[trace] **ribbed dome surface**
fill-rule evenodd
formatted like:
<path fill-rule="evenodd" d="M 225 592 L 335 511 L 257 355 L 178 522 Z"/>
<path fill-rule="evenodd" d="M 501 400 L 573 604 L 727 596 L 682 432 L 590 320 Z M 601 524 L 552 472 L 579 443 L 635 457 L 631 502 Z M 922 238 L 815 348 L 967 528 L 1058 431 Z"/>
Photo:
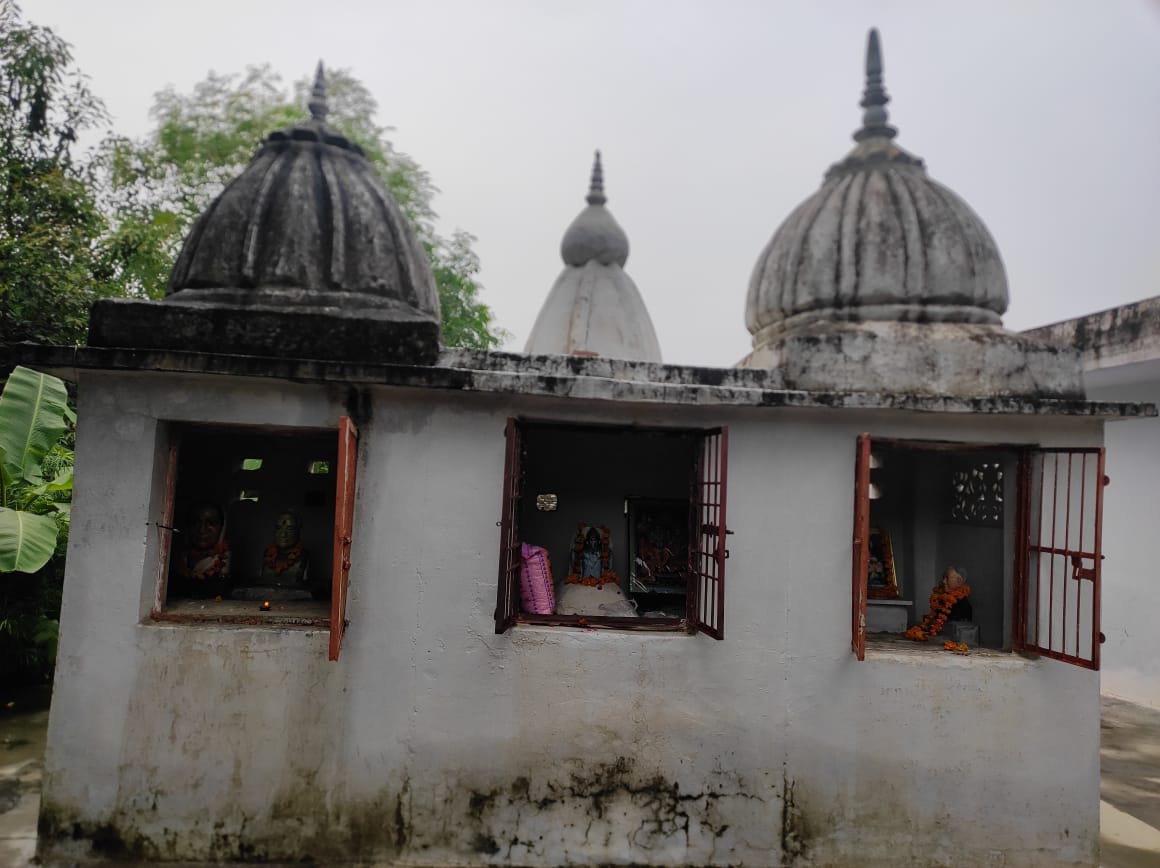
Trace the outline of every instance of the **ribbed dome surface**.
<path fill-rule="evenodd" d="M 1007 279 L 995 242 L 981 220 L 959 196 L 928 177 L 921 161 L 893 143 L 894 129 L 886 124 L 885 92 L 881 87 L 881 61 L 875 32 L 868 55 L 864 126 L 855 135 L 858 144 L 843 161 L 830 168 L 820 190 L 800 205 L 778 229 L 760 257 L 751 277 L 745 319 L 756 345 L 785 330 L 816 321 L 927 321 L 999 324 L 1008 304 Z"/>
<path fill-rule="evenodd" d="M 440 309 L 433 275 L 423 250 L 405 216 L 360 149 L 326 124 L 325 77 L 320 63 L 311 102 L 309 120 L 268 137 L 244 171 L 213 202 L 191 230 L 172 270 L 164 300 L 111 299 L 98 301 L 91 310 L 90 344 L 244 355 L 382 363 L 433 364 L 439 353 Z"/>
<path fill-rule="evenodd" d="M 660 348 L 648 311 L 636 286 L 623 268 L 629 252 L 628 237 L 605 206 L 602 165 L 597 151 L 586 207 L 565 232 L 561 247 L 565 268 L 553 286 L 538 316 L 525 346 L 526 353 L 591 355 L 621 359 L 657 362 L 661 361 Z"/>
<path fill-rule="evenodd" d="M 269 136 L 243 173 L 231 182 L 194 225 L 171 272 L 168 295 L 190 290 L 224 290 L 232 298 L 251 290 L 301 290 L 282 301 L 345 306 L 397 307 L 439 319 L 438 299 L 430 266 L 405 216 L 359 148 L 317 119 Z"/>

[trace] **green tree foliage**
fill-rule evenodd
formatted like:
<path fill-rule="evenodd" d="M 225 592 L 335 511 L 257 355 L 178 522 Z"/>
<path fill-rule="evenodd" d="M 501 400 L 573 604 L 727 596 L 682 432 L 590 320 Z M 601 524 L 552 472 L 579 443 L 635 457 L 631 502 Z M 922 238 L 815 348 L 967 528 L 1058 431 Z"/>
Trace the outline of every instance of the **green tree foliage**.
<path fill-rule="evenodd" d="M 104 106 L 92 93 L 74 66 L 69 46 L 49 29 L 23 22 L 18 9 L 0 2 L 0 161 L 0 367 L 10 345 L 25 340 L 66 344 L 83 341 L 86 332 L 89 306 L 98 295 L 119 294 L 114 268 L 100 242 L 107 228 L 93 193 L 90 166 L 75 153 L 79 133 L 100 126 L 106 121 Z"/>
<path fill-rule="evenodd" d="M 60 379 L 19 366 L 14 369 L 0 394 L 0 662 L 0 680 L 49 675 L 54 660 L 63 571 L 73 485 L 73 454 L 71 446 L 75 417 L 68 406 L 65 385 Z"/>
<path fill-rule="evenodd" d="M 169 88 L 157 94 L 152 114 L 156 129 L 142 141 L 108 138 L 100 153 L 106 203 L 116 221 L 109 245 L 122 266 L 126 292 L 158 297 L 163 295 L 168 271 L 188 230 L 226 183 L 241 172 L 267 133 L 303 120 L 311 80 L 299 81 L 292 96 L 284 89 L 281 79 L 267 66 L 257 66 L 240 75 L 211 74 L 186 95 Z M 435 231 L 432 201 L 436 191 L 427 173 L 410 157 L 395 150 L 387 137 L 388 130 L 373 122 L 378 106 L 364 84 L 344 70 L 327 70 L 328 122 L 361 146 L 417 230 L 431 262 L 441 300 L 445 345 L 487 348 L 499 345 L 504 333 L 493 326 L 491 310 L 479 300 L 478 260 L 472 249 L 473 236 L 460 230 L 447 239 Z"/>

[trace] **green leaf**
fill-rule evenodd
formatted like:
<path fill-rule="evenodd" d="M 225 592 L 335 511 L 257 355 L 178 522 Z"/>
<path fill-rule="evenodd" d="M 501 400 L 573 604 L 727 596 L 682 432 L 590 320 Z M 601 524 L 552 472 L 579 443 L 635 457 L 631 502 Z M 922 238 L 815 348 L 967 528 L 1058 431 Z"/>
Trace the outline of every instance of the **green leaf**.
<path fill-rule="evenodd" d="M 41 464 L 45 456 L 66 430 L 67 393 L 63 382 L 57 378 L 18 365 L 10 376 L 0 396 L 0 448 L 3 452 L 3 467 L 8 478 L 38 484 L 44 479 Z"/>
<path fill-rule="evenodd" d="M 57 525 L 53 518 L 0 507 L 0 572 L 17 572 L 34 573 L 46 564 L 54 552 L 57 540 Z"/>

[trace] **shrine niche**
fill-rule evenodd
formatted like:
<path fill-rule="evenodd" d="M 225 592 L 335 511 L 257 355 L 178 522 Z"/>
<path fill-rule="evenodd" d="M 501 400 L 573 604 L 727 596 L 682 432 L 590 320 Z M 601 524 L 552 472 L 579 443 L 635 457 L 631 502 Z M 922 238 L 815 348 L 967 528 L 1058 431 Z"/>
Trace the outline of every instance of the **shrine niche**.
<path fill-rule="evenodd" d="M 326 618 L 331 590 L 332 541 L 336 501 L 335 482 L 336 439 L 333 432 L 189 425 L 173 425 L 172 430 L 173 513 L 175 520 L 160 612 L 177 617 L 257 617 Z"/>
<path fill-rule="evenodd" d="M 725 559 L 723 500 L 723 432 L 680 429 L 614 427 L 509 421 L 509 442 L 501 538 L 501 573 L 498 629 L 517 620 L 545 623 L 615 626 L 637 629 L 689 629 L 712 620 L 712 636 L 721 633 L 720 577 Z M 703 474 L 706 480 L 690 492 L 690 482 Z M 701 607 L 694 610 L 695 592 L 702 592 Z M 696 551 L 701 570 L 693 568 Z M 561 566 L 552 576 L 551 565 Z"/>

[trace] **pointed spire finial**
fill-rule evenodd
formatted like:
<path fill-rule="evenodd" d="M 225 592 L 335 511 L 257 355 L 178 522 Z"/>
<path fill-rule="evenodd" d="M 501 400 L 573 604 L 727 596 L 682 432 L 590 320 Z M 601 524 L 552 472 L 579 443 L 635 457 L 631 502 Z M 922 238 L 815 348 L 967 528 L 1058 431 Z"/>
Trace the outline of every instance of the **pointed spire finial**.
<path fill-rule="evenodd" d="M 883 85 L 883 64 L 878 31 L 872 27 L 868 35 L 865 67 L 866 71 L 866 84 L 860 105 L 864 108 L 861 128 L 855 132 L 853 138 L 858 141 L 873 137 L 892 138 L 897 134 L 897 130 L 888 124 L 888 114 L 885 106 L 890 100 Z"/>
<path fill-rule="evenodd" d="M 324 65 L 321 59 L 317 65 L 315 79 L 308 107 L 312 117 L 315 121 L 324 122 L 329 112 L 326 96 L 326 82 Z"/>
<path fill-rule="evenodd" d="M 607 200 L 604 194 L 603 181 L 603 174 L 600 150 L 596 150 L 593 167 L 591 175 L 590 188 L 586 201 L 591 205 L 601 205 L 605 204 Z"/>

